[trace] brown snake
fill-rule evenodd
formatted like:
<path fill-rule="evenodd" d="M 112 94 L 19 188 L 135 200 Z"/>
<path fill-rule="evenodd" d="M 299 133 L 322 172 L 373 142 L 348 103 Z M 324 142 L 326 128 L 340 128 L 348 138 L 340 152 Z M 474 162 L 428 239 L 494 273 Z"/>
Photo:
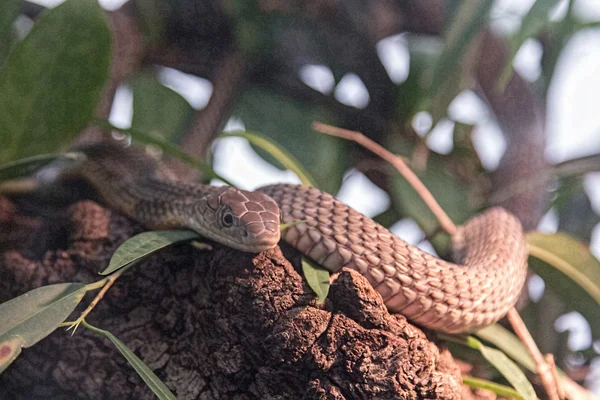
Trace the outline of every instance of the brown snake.
<path fill-rule="evenodd" d="M 497 321 L 515 304 L 524 283 L 527 265 L 527 247 L 519 221 L 510 213 L 500 208 L 492 208 L 468 221 L 452 239 L 455 264 L 433 256 L 407 243 L 382 226 L 320 190 L 300 185 L 279 184 L 262 187 L 253 193 L 228 187 L 220 187 L 180 182 L 158 162 L 140 151 L 104 143 L 82 148 L 88 159 L 64 175 L 82 177 L 90 183 L 105 202 L 151 229 L 187 228 L 217 242 L 242 251 L 259 252 L 275 247 L 280 239 L 280 222 L 306 221 L 290 226 L 282 235 L 285 241 L 332 272 L 336 272 L 345 266 L 359 271 L 382 297 L 389 311 L 402 314 L 415 323 L 427 328 L 451 333 L 473 331 Z"/>

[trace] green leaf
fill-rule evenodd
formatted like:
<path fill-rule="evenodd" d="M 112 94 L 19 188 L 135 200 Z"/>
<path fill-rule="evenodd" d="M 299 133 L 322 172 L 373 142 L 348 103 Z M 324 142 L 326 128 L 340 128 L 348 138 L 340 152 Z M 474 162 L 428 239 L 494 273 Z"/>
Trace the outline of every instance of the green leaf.
<path fill-rule="evenodd" d="M 536 400 L 537 398 L 535 391 L 522 370 L 502 352 L 496 349 L 482 345 L 481 345 L 479 349 L 483 357 L 500 372 L 503 376 L 521 395 L 525 400 Z"/>
<path fill-rule="evenodd" d="M 0 135 L 0 162 L 57 150 L 76 136 L 92 118 L 109 71 L 111 39 L 104 12 L 96 0 L 69 0 L 64 3 L 43 13 L 27 37 L 13 48 L 6 62 L 0 81 Z"/>
<path fill-rule="evenodd" d="M 323 303 L 325 300 L 328 294 L 330 286 L 330 272 L 322 267 L 318 266 L 311 260 L 304 257 L 302 259 L 302 266 L 303 272 L 308 284 L 318 298 L 318 303 Z"/>
<path fill-rule="evenodd" d="M 154 134 L 175 143 L 179 142 L 180 137 L 188 125 L 193 115 L 194 110 L 190 105 L 181 95 L 169 88 L 161 84 L 155 76 L 146 72 L 135 78 L 131 84 L 133 92 L 133 107 L 132 128 L 137 130 Z"/>
<path fill-rule="evenodd" d="M 85 159 L 85 155 L 83 153 L 75 152 L 70 153 L 56 154 L 45 154 L 33 156 L 0 165 L 0 181 L 13 179 L 30 175 L 37 170 L 45 166 L 54 161 L 77 162 Z"/>
<path fill-rule="evenodd" d="M 503 91 L 513 74 L 513 69 L 512 64 L 517 53 L 525 41 L 531 37 L 535 36 L 541 29 L 544 25 L 549 23 L 548 18 L 548 13 L 560 0 L 536 0 L 526 15 L 522 18 L 521 26 L 518 32 L 512 36 L 509 42 L 510 46 L 510 54 L 507 58 L 507 62 L 497 83 L 499 91 Z"/>
<path fill-rule="evenodd" d="M 441 84 L 440 88 L 436 88 L 436 93 L 430 101 L 429 109 L 432 119 L 433 126 L 438 123 L 441 119 L 447 115 L 447 111 L 450 104 L 456 97 L 460 93 L 464 90 L 473 88 L 475 81 L 475 71 L 479 62 L 479 43 L 473 41 L 464 49 L 464 53 L 461 58 L 462 62 L 449 72 L 448 76 Z"/>
<path fill-rule="evenodd" d="M 21 9 L 22 5 L 22 0 L 2 0 L 0 3 L 0 65 L 2 64 L 8 51 L 9 50 L 12 36 L 12 30 L 13 24 Z"/>
<path fill-rule="evenodd" d="M 394 88 L 395 98 L 395 117 L 401 121 L 408 121 L 419 111 L 426 110 L 429 105 L 431 98 L 426 81 L 428 76 L 432 76 L 433 70 L 441 52 L 442 45 L 441 41 L 438 37 L 434 37 L 421 35 L 407 35 L 406 40 L 410 56 L 409 64 L 409 73 L 407 79 L 402 83 Z"/>
<path fill-rule="evenodd" d="M 15 351 L 13 347 L 30 347 L 53 332 L 71 313 L 79 303 L 86 292 L 85 285 L 78 283 L 65 283 L 41 287 L 33 290 L 0 305 L 0 349 L 12 348 L 11 355 L 0 364 L 0 371 L 5 369 L 17 356 L 21 349 Z"/>
<path fill-rule="evenodd" d="M 252 145 L 260 148 L 268 153 L 275 159 L 285 168 L 290 170 L 296 174 L 304 185 L 316 187 L 316 183 L 311 175 L 293 155 L 271 140 L 257 133 L 245 132 L 232 132 L 228 133 L 225 133 L 220 136 L 221 138 L 232 137 L 240 137 L 246 139 Z"/>
<path fill-rule="evenodd" d="M 314 120 L 335 124 L 324 110 L 316 107 L 311 107 L 285 96 L 259 89 L 253 89 L 244 92 L 234 110 L 234 114 L 240 117 L 247 131 L 260 132 L 263 136 L 274 140 L 293 155 L 313 176 L 317 187 L 329 193 L 337 193 L 341 185 L 344 174 L 350 166 L 350 161 L 347 155 L 347 143 L 337 138 L 315 132 L 310 126 Z M 258 154 L 275 165 L 277 164 L 270 154 L 257 147 Z"/>
<path fill-rule="evenodd" d="M 528 351 L 521 341 L 512 333 L 503 327 L 497 324 L 493 324 L 474 333 L 481 338 L 493 344 L 500 349 L 507 355 L 524 367 L 530 371 L 535 373 L 537 369 L 534 361 L 530 356 Z"/>
<path fill-rule="evenodd" d="M 481 29 L 486 24 L 488 15 L 494 1 L 490 0 L 466 0 L 461 3 L 460 7 L 455 13 L 451 23 L 444 36 L 444 47 L 439 57 L 429 85 L 432 97 L 436 95 L 447 80 L 451 78 L 453 71 L 457 69 L 461 63 L 465 50 Z"/>
<path fill-rule="evenodd" d="M 490 381 L 469 376 L 463 376 L 463 384 L 464 384 L 472 388 L 480 389 L 486 389 L 491 391 L 502 397 L 522 399 L 524 398 L 521 395 L 513 389 L 507 386 L 501 385 Z"/>
<path fill-rule="evenodd" d="M 103 335 L 109 339 L 117 348 L 157 397 L 162 400 L 176 400 L 176 398 L 173 394 L 155 374 L 150 369 L 146 364 L 129 349 L 126 345 L 110 332 L 95 327 L 83 321 L 83 325 L 94 332 Z"/>
<path fill-rule="evenodd" d="M 558 230 L 585 242 L 589 242 L 591 238 L 596 225 L 600 222 L 600 216 L 594 212 L 591 200 L 585 190 L 583 179 L 578 177 L 568 177 L 559 179 L 559 187 L 555 190 L 552 204 L 559 218 Z"/>
<path fill-rule="evenodd" d="M 499 371 L 502 375 L 525 400 L 536 400 L 537 398 L 535 391 L 522 370 L 502 352 L 496 349 L 484 345 L 473 336 L 461 337 L 442 334 L 441 337 L 453 342 L 460 343 L 478 351 L 487 361 Z"/>
<path fill-rule="evenodd" d="M 137 235 L 127 240 L 116 250 L 111 259 L 107 268 L 100 275 L 107 275 L 131 263 L 138 261 L 147 256 L 163 248 L 177 243 L 201 238 L 198 234 L 192 231 L 184 230 L 171 230 L 169 231 L 159 231 L 145 232 Z"/>
<path fill-rule="evenodd" d="M 533 232 L 525 235 L 530 249 L 529 266 L 544 279 L 545 283 L 567 303 L 570 307 L 583 315 L 590 325 L 594 336 L 597 337 L 600 332 L 600 262 L 592 254 L 587 245 L 563 233 L 547 234 Z"/>

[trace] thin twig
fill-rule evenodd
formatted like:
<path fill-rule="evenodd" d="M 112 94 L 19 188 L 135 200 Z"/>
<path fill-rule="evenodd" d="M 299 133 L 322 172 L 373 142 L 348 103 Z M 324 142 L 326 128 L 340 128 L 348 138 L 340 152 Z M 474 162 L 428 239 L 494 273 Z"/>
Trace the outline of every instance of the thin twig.
<path fill-rule="evenodd" d="M 528 350 L 534 361 L 543 386 L 548 396 L 549 400 L 560 400 L 559 393 L 559 385 L 558 380 L 555 379 L 558 375 L 556 371 L 552 371 L 551 366 L 546 361 L 544 357 L 538 348 L 535 342 L 515 308 L 511 308 L 508 313 L 507 317 L 516 334 L 524 344 Z"/>
<path fill-rule="evenodd" d="M 560 377 L 559 377 L 555 362 L 554 355 L 549 353 L 545 355 L 545 359 L 549 366 L 553 377 L 554 382 L 556 383 L 556 387 L 558 396 L 561 400 L 565 398 L 565 392 L 562 386 Z"/>
<path fill-rule="evenodd" d="M 453 235 L 456 233 L 456 226 L 437 202 L 433 196 L 420 180 L 401 158 L 395 155 L 361 133 L 340 128 L 318 122 L 313 122 L 312 127 L 316 131 L 349 140 L 352 140 L 369 150 L 394 166 L 397 170 L 408 182 L 415 190 L 430 209 L 442 227 L 448 234 Z"/>
<path fill-rule="evenodd" d="M 115 272 L 106 278 L 106 282 L 100 291 L 80 316 L 71 324 L 67 330 L 72 329 L 72 335 L 74 334 L 78 327 L 95 307 L 104 296 L 114 283 L 129 267 L 125 267 Z"/>

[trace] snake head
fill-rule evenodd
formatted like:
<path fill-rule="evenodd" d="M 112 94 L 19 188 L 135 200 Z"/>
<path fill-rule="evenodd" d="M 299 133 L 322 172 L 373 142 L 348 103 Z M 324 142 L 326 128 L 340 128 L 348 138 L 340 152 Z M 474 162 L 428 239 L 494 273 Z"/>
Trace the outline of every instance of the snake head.
<path fill-rule="evenodd" d="M 223 244 L 238 250 L 255 253 L 267 250 L 276 246 L 280 239 L 280 211 L 276 202 L 264 193 L 256 192 L 249 192 L 228 187 L 220 190 L 216 190 L 203 198 L 195 205 L 194 215 L 190 220 L 193 229 L 197 231 L 202 235 Z"/>

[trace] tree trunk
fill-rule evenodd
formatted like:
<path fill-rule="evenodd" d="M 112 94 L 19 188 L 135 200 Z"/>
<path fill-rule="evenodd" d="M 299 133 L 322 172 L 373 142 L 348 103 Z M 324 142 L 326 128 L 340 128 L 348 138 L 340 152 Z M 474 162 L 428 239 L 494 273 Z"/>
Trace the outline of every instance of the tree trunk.
<path fill-rule="evenodd" d="M 291 248 L 276 249 L 256 255 L 239 252 L 213 243 L 211 251 L 184 244 L 163 250 L 134 267 L 121 277 L 87 319 L 91 324 L 114 333 L 147 364 L 180 399 L 356 399 L 407 399 L 424 398 L 457 399 L 462 397 L 461 375 L 449 352 L 433 342 L 401 316 L 389 314 L 378 295 L 358 273 L 345 269 L 335 277 L 327 300 L 320 306 L 299 272 L 299 255 Z M 0 197 L 0 301 L 5 301 L 41 285 L 68 281 L 91 282 L 99 279 L 98 272 L 105 268 L 118 245 L 143 229 L 132 221 L 89 200 L 78 202 L 52 213 L 58 217 L 26 216 L 9 200 Z M 0 399 L 83 398 L 105 399 L 128 398 L 154 398 L 151 392 L 109 341 L 81 327 L 72 337 L 62 328 L 27 350 L 0 377 Z M 92 299 L 88 294 L 82 307 Z"/>

